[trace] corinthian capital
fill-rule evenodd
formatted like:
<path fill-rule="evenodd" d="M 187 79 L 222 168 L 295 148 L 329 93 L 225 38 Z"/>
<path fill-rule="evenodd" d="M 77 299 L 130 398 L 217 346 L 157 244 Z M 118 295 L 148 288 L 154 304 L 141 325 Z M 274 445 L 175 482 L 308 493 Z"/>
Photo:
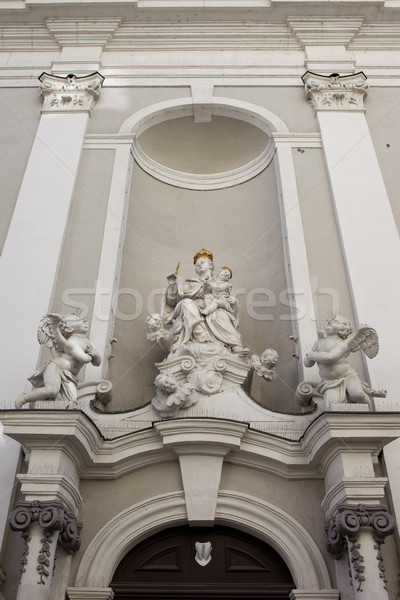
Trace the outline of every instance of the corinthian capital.
<path fill-rule="evenodd" d="M 359 110 L 364 108 L 364 97 L 367 93 L 368 87 L 365 74 L 361 72 L 352 75 L 342 76 L 336 73 L 329 76 L 320 75 L 307 71 L 302 78 L 305 85 L 305 89 L 307 98 L 316 110 L 347 110 Z"/>
<path fill-rule="evenodd" d="M 357 541 L 361 528 L 369 528 L 375 541 L 379 544 L 384 542 L 385 537 L 389 535 L 393 532 L 395 525 L 394 517 L 389 513 L 387 507 L 383 505 L 359 505 L 343 504 L 338 507 L 337 511 L 329 523 L 325 528 L 327 536 L 328 549 L 338 560 L 341 556 L 342 552 L 346 545 L 346 538 L 353 543 Z"/>
<path fill-rule="evenodd" d="M 9 515 L 9 524 L 12 530 L 26 533 L 31 523 L 37 523 L 42 529 L 44 534 L 51 534 L 57 531 L 59 532 L 58 543 L 67 553 L 72 553 L 78 550 L 80 546 L 80 532 L 83 524 L 75 520 L 74 515 L 68 511 L 60 501 L 35 501 L 29 502 L 25 501 L 17 502 L 16 509 Z"/>
<path fill-rule="evenodd" d="M 44 72 L 39 78 L 41 85 L 41 94 L 44 98 L 43 110 L 54 112 L 77 111 L 91 111 L 99 98 L 100 94 L 100 89 L 105 78 L 97 72 L 87 76 L 78 77 L 73 74 L 63 77 L 52 75 Z"/>

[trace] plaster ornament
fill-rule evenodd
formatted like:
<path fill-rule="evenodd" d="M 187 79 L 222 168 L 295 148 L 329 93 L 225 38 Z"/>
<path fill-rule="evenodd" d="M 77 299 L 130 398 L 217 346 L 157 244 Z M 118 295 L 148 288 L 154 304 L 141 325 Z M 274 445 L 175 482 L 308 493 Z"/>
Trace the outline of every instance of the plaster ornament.
<path fill-rule="evenodd" d="M 162 374 L 173 376 L 178 387 L 172 392 L 165 390 L 165 379 L 156 377 L 157 394 L 151 403 L 162 416 L 174 416 L 178 410 L 188 407 L 204 395 L 212 395 L 242 384 L 245 380 L 250 369 L 256 369 L 256 362 L 249 359 L 249 349 L 244 346 L 239 332 L 238 301 L 232 294 L 232 270 L 228 267 L 222 267 L 214 277 L 213 253 L 203 248 L 194 257 L 195 270 L 197 277 L 178 282 L 179 263 L 174 273 L 167 276 L 168 285 L 163 300 L 160 314 L 154 313 L 147 317 L 148 339 L 157 342 L 168 355 L 157 367 Z M 271 381 L 275 378 L 274 369 L 278 356 L 274 350 L 266 350 L 258 359 L 260 375 L 267 381 Z M 175 395 L 189 390 L 179 388 L 184 384 L 190 384 L 189 404 L 187 400 L 179 402 Z"/>
<path fill-rule="evenodd" d="M 364 558 L 359 540 L 361 531 L 366 530 L 370 532 L 375 543 L 372 548 L 378 553 L 374 556 L 378 562 L 379 575 L 382 582 L 383 589 L 387 590 L 387 582 L 381 547 L 387 536 L 392 534 L 395 528 L 395 520 L 385 505 L 341 504 L 325 528 L 328 550 L 336 560 L 340 560 L 344 550 L 348 547 L 353 585 L 357 591 L 363 591 L 363 585 L 366 579 L 365 573 Z"/>
<path fill-rule="evenodd" d="M 65 77 L 56 76 L 44 72 L 39 78 L 41 85 L 41 94 L 44 98 L 44 104 L 43 109 L 50 111 L 67 111 L 86 110 L 91 111 L 99 98 L 101 86 L 105 78 L 96 72 L 87 76 L 79 77 L 71 73 Z"/>
<path fill-rule="evenodd" d="M 196 542 L 195 545 L 196 554 L 195 555 L 195 559 L 198 564 L 203 567 L 210 563 L 212 558 L 211 553 L 213 548 L 212 547 L 211 542 Z"/>
<path fill-rule="evenodd" d="M 361 381 L 357 373 L 346 360 L 351 353 L 362 349 L 369 358 L 373 358 L 377 355 L 379 348 L 378 335 L 372 327 L 362 326 L 353 334 L 351 321 L 339 314 L 333 318 L 326 321 L 324 329 L 319 332 L 319 336 L 312 349 L 304 358 L 304 366 L 311 367 L 316 363 L 319 368 L 319 373 L 322 381 L 316 384 L 312 382 L 303 382 L 298 386 L 296 394 L 297 399 L 308 402 L 313 394 L 321 396 L 329 403 L 365 403 L 372 410 L 371 396 L 386 396 L 386 392 L 370 389 L 366 383 Z"/>
<path fill-rule="evenodd" d="M 259 356 L 255 354 L 251 356 L 251 364 L 253 369 L 259 377 L 263 378 L 267 381 L 275 381 L 276 375 L 274 369 L 277 364 L 279 356 L 277 352 L 273 349 L 268 348 Z"/>
<path fill-rule="evenodd" d="M 188 383 L 180 384 L 172 375 L 165 373 L 160 373 L 156 378 L 155 382 L 156 390 L 156 394 L 151 403 L 161 416 L 172 416 L 181 408 L 190 406 L 195 403 L 196 400 L 193 395 L 194 385 Z"/>
<path fill-rule="evenodd" d="M 110 403 L 113 397 L 113 387 L 111 381 L 107 380 L 101 380 L 98 384 L 96 389 L 95 396 L 95 403 L 103 407 Z"/>
<path fill-rule="evenodd" d="M 86 364 L 91 363 L 95 366 L 101 365 L 101 357 L 87 337 L 88 329 L 88 322 L 76 315 L 62 316 L 55 313 L 48 313 L 40 322 L 37 334 L 38 344 L 45 345 L 50 349 L 52 357 L 48 362 L 34 373 L 29 379 L 35 389 L 28 393 L 21 394 L 14 405 L 19 409 L 26 403 L 32 403 L 42 400 L 60 400 L 64 402 L 66 408 L 76 407 L 78 375 L 82 367 Z"/>
<path fill-rule="evenodd" d="M 317 110 L 359 110 L 364 108 L 363 101 L 364 97 L 368 90 L 368 86 L 366 82 L 366 76 L 361 72 L 352 75 L 344 76 L 334 73 L 329 76 L 320 75 L 313 73 L 307 71 L 302 78 L 305 85 L 306 95 L 312 106 Z"/>
<path fill-rule="evenodd" d="M 58 543 L 67 554 L 71 554 L 80 549 L 82 523 L 76 520 L 74 515 L 66 509 L 62 502 L 57 500 L 51 501 L 35 501 L 20 501 L 16 503 L 16 508 L 9 516 L 9 522 L 10 528 L 14 531 L 19 531 L 23 535 L 27 534 L 31 523 L 38 523 L 42 530 L 43 538 L 48 537 L 57 531 L 59 532 Z M 29 547 L 29 537 L 27 537 L 27 543 Z M 38 561 L 40 565 L 40 559 Z"/>

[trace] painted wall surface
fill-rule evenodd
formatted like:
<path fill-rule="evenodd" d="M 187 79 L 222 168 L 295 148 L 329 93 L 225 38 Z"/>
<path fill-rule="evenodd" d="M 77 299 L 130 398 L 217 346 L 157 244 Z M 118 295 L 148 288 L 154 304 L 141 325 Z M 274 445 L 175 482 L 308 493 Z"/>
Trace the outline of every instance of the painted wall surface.
<path fill-rule="evenodd" d="M 150 497 L 169 492 L 182 489 L 182 483 L 178 461 L 173 460 L 139 470 L 117 479 L 107 480 L 81 480 L 80 491 L 85 504 L 80 517 L 84 522 L 81 550 L 72 558 L 70 580 L 73 581 L 81 559 L 89 543 L 101 528 L 115 515 L 127 508 Z"/>
<path fill-rule="evenodd" d="M 29 156 L 40 118 L 40 109 L 42 105 L 38 89 L 10 89 L 0 89 L 0 192 L 1 203 L 0 222 L 0 254 L 3 246 Z"/>
<path fill-rule="evenodd" d="M 189 85 L 182 87 L 123 87 L 111 88 L 103 87 L 100 99 L 96 106 L 88 125 L 88 133 L 114 133 L 118 132 L 124 121 L 134 113 L 153 104 L 167 100 L 177 98 L 191 97 Z"/>
<path fill-rule="evenodd" d="M 244 87 L 224 87 L 216 86 L 214 90 L 214 95 L 227 97 L 249 102 L 266 108 L 281 118 L 285 122 L 290 132 L 318 132 L 318 128 L 314 111 L 306 99 L 303 87 L 299 76 L 299 87 L 254 87 L 248 86 Z"/>
<path fill-rule="evenodd" d="M 400 88 L 383 88 L 371 87 L 365 103 L 366 109 L 366 116 L 371 136 L 382 173 L 396 224 L 400 233 L 400 209 L 399 194 L 398 167 L 400 160 Z"/>
<path fill-rule="evenodd" d="M 338 313 L 345 315 L 355 323 L 355 319 L 346 270 L 343 257 L 340 237 L 338 231 L 323 154 L 321 149 L 306 148 L 301 151 L 293 150 L 293 156 L 296 172 L 296 177 L 299 193 L 299 201 L 305 238 L 310 275 L 313 292 L 314 308 L 316 316 L 318 329 L 322 327 L 326 319 Z M 360 353 L 352 353 L 348 360 L 361 376 L 365 378 L 364 367 Z"/>
<path fill-rule="evenodd" d="M 83 150 L 80 168 L 73 197 L 65 239 L 58 270 L 57 279 L 52 302 L 52 311 L 65 314 L 80 311 L 83 316 L 91 316 L 93 308 L 95 287 L 97 276 L 105 222 L 114 156 L 114 150 Z M 103 316 L 108 319 L 108 314 Z"/>

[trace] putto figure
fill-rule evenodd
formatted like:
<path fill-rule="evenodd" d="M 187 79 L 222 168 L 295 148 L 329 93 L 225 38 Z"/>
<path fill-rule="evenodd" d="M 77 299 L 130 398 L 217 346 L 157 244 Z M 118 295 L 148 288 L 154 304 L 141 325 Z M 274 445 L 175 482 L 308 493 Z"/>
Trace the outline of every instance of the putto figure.
<path fill-rule="evenodd" d="M 66 404 L 66 408 L 76 406 L 78 376 L 79 372 L 84 365 L 90 363 L 98 367 L 101 363 L 101 357 L 87 337 L 88 329 L 87 321 L 76 315 L 63 316 L 53 313 L 49 313 L 41 320 L 37 334 L 38 342 L 42 345 L 46 344 L 51 351 L 52 357 L 47 363 L 33 374 L 29 379 L 35 389 L 28 393 L 21 394 L 16 403 L 16 408 L 20 408 L 27 403 L 32 403 L 43 400 L 63 400 Z"/>
<path fill-rule="evenodd" d="M 253 369 L 259 377 L 263 378 L 267 381 L 275 381 L 276 375 L 275 368 L 278 362 L 279 356 L 276 350 L 267 348 L 260 356 L 256 355 L 251 355 L 251 364 Z"/>
<path fill-rule="evenodd" d="M 353 334 L 351 321 L 341 315 L 338 315 L 326 321 L 324 329 L 319 332 L 319 338 L 315 343 L 312 350 L 305 356 L 304 363 L 306 367 L 311 367 L 317 363 L 322 381 L 317 386 L 315 391 L 330 402 L 341 403 L 349 402 L 356 403 L 365 403 L 372 410 L 371 396 L 385 396 L 384 392 L 370 389 L 366 383 L 362 382 L 354 369 L 346 360 L 350 353 L 363 350 L 369 358 L 373 358 L 377 355 L 379 348 L 379 343 L 376 331 L 372 327 L 362 326 Z"/>

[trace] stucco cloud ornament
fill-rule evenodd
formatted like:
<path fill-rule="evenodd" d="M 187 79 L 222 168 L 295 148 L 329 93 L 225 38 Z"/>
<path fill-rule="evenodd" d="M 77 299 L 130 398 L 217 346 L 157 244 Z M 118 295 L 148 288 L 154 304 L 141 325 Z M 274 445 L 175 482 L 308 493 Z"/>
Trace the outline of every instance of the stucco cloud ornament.
<path fill-rule="evenodd" d="M 213 395 L 241 385 L 245 380 L 250 369 L 257 368 L 249 358 L 250 350 L 244 346 L 239 330 L 238 299 L 232 295 L 232 270 L 227 266 L 221 267 L 215 277 L 213 255 L 209 250 L 201 249 L 194 257 L 196 277 L 178 281 L 179 263 L 175 272 L 167 276 L 168 285 L 164 295 L 160 314 L 156 313 L 149 315 L 146 320 L 148 328 L 147 339 L 157 342 L 168 355 L 157 367 L 160 372 L 174 377 L 181 387 L 186 383 L 191 385 L 190 404 L 200 399 L 202 395 Z M 168 402 L 164 399 L 165 389 L 160 389 L 160 381 L 157 377 L 156 382 L 157 393 L 152 403 L 162 416 L 174 416 L 178 410 L 188 407 L 188 402 L 176 402 L 175 397 L 169 396 Z M 274 350 L 268 350 L 257 358 L 259 362 L 266 352 L 274 353 L 264 357 L 268 364 L 260 365 L 259 370 L 263 369 L 264 379 L 270 381 L 274 379 L 274 369 L 278 355 Z"/>
<path fill-rule="evenodd" d="M 370 389 L 367 383 L 361 381 L 353 367 L 347 361 L 347 357 L 352 353 L 362 349 L 369 358 L 373 358 L 378 354 L 379 344 L 377 333 L 372 327 L 362 326 L 353 333 L 351 321 L 340 315 L 326 321 L 323 330 L 319 331 L 319 336 L 312 349 L 304 358 L 304 366 L 311 367 L 317 363 L 321 379 L 320 383 L 302 382 L 298 387 L 296 393 L 297 400 L 302 403 L 308 403 L 312 396 L 323 397 L 328 404 L 363 403 L 369 406 L 369 411 L 373 411 L 371 396 L 385 397 L 387 392 Z"/>
<path fill-rule="evenodd" d="M 16 408 L 20 409 L 25 403 L 33 403 L 43 400 L 61 400 L 66 408 L 76 408 L 78 373 L 85 364 L 91 363 L 95 366 L 101 365 L 101 357 L 87 337 L 88 331 L 88 322 L 77 315 L 62 316 L 55 313 L 48 313 L 40 322 L 37 334 L 39 344 L 48 346 L 53 357 L 49 361 L 32 375 L 29 379 L 35 389 L 28 393 L 21 394 L 16 402 Z"/>

